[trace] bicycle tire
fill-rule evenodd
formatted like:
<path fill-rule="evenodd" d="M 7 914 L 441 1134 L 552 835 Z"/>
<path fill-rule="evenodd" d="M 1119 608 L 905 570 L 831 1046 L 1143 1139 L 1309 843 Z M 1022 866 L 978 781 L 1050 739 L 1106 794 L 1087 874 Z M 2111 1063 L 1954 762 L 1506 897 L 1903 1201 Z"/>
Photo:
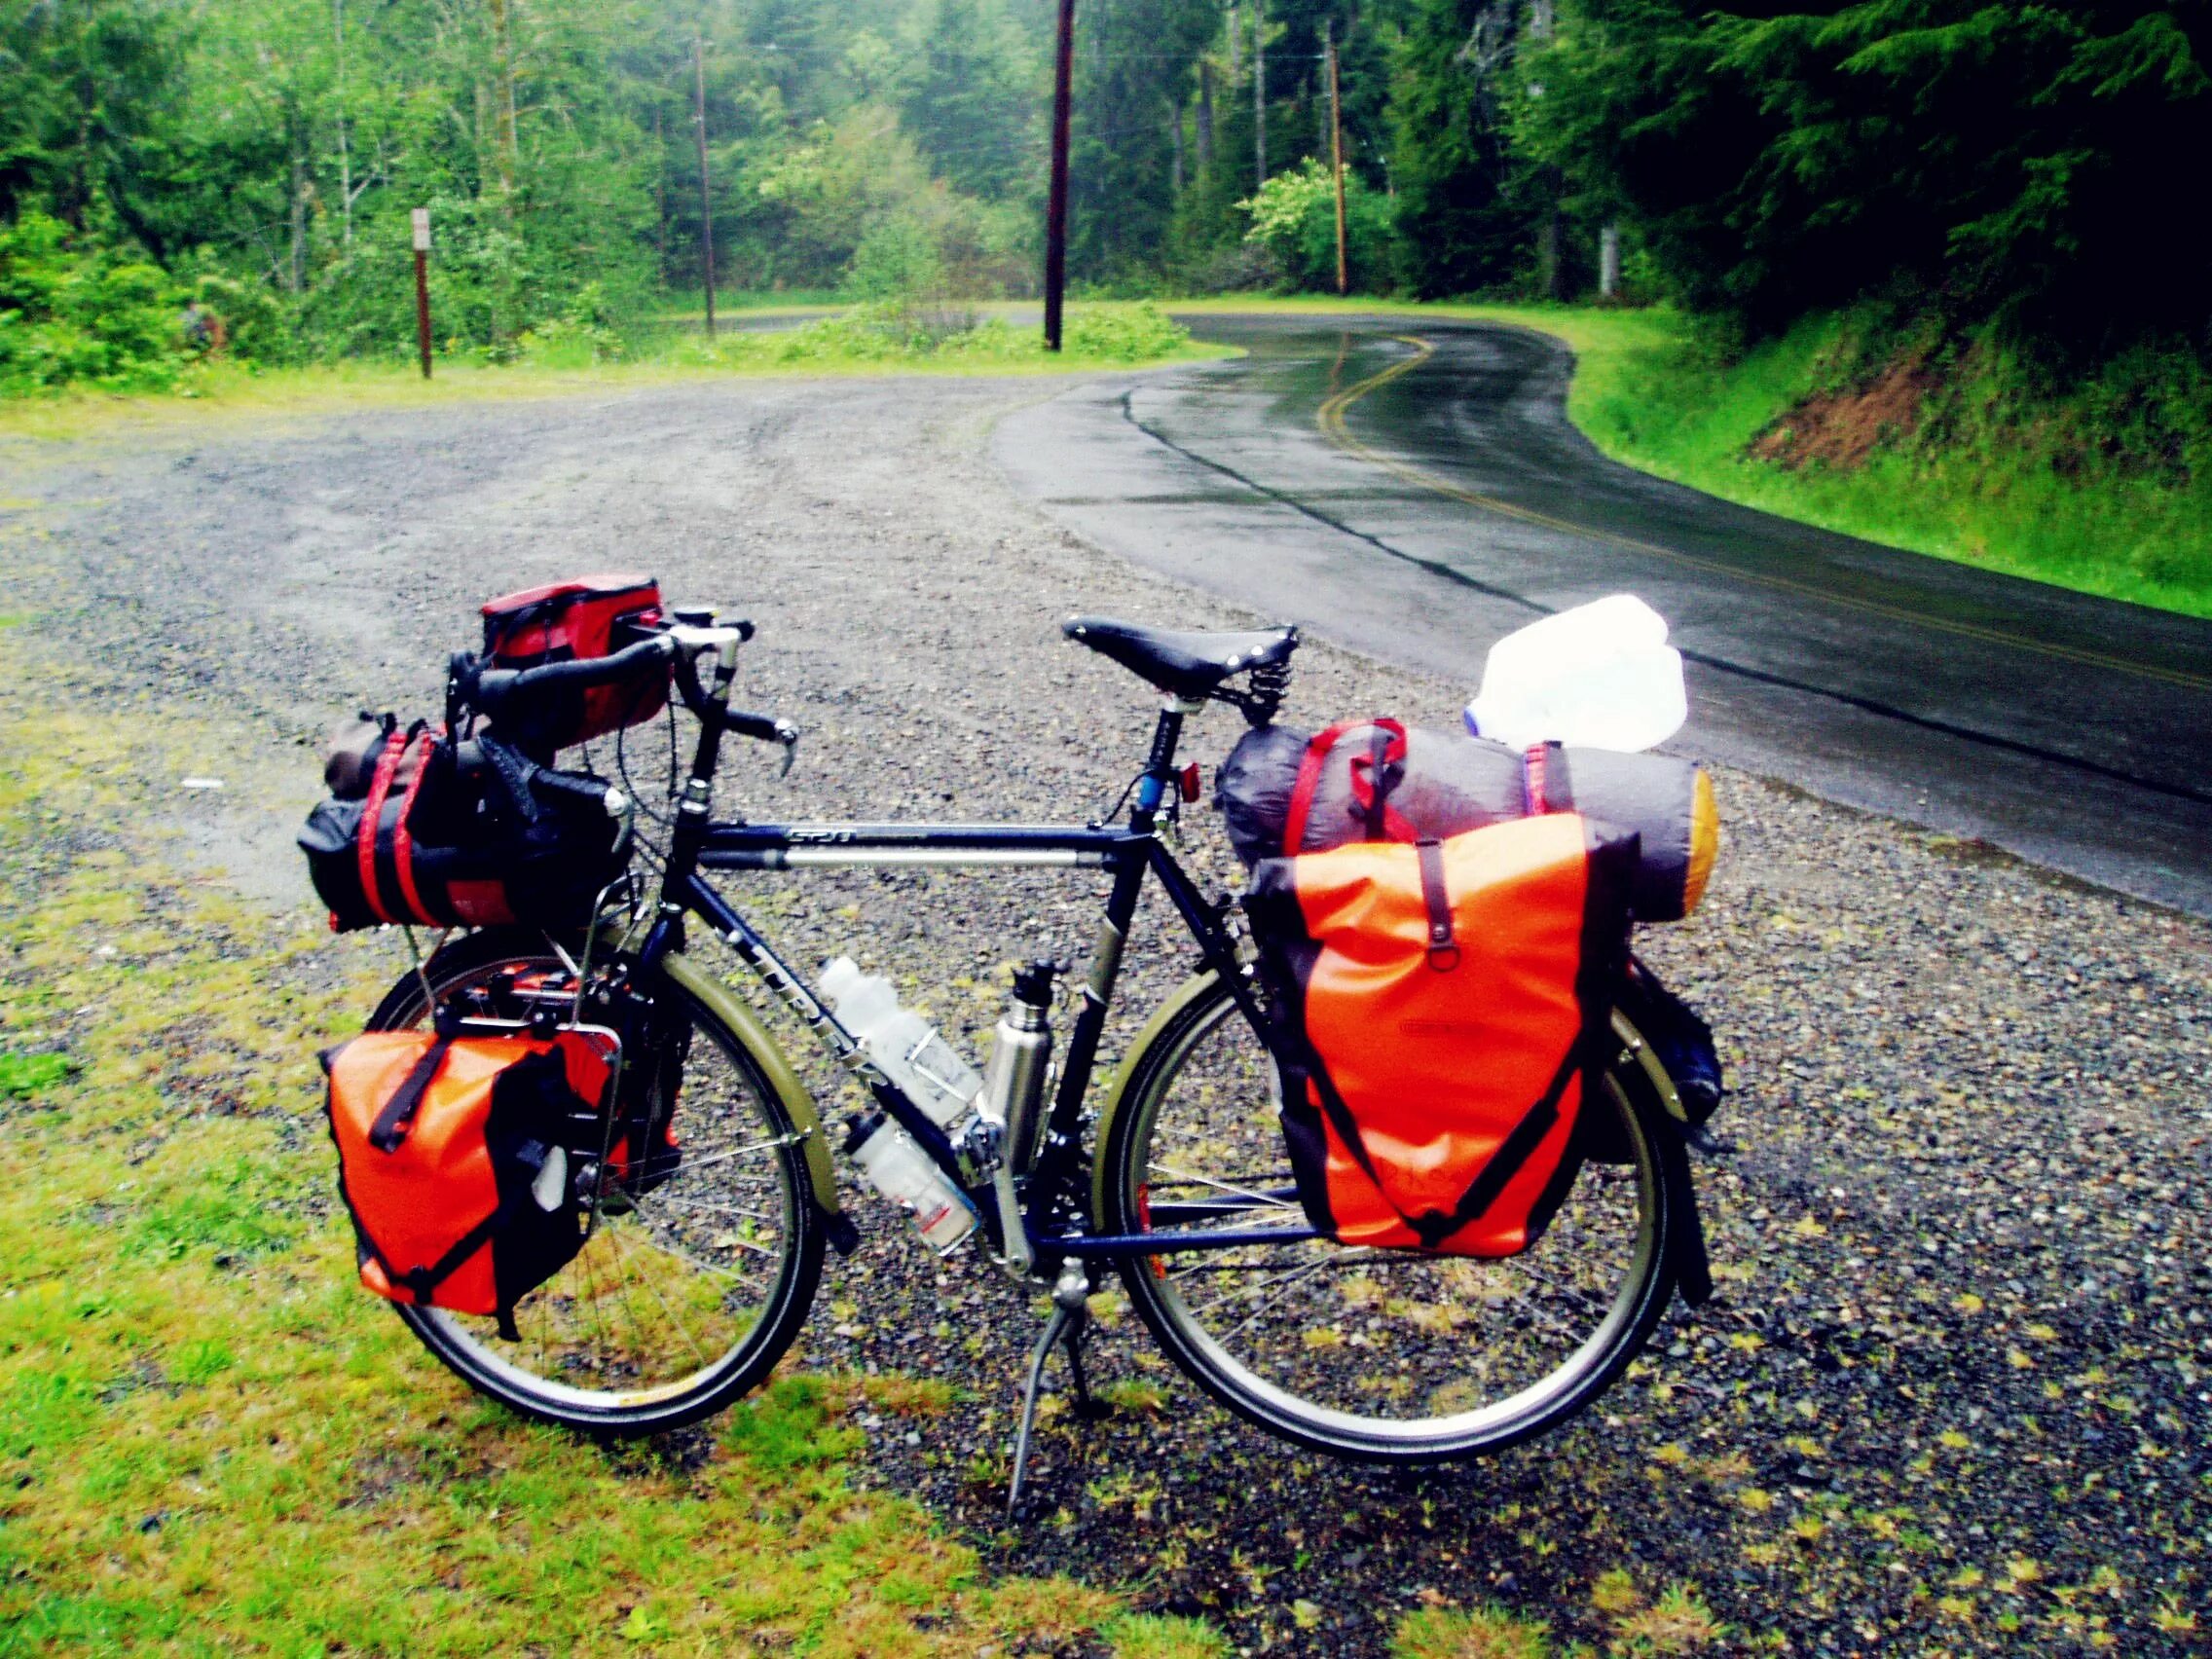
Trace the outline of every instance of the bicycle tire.
<path fill-rule="evenodd" d="M 1680 1158 L 1669 1157 L 1659 1102 L 1649 1078 L 1623 1055 L 1584 1110 L 1617 1110 L 1636 1191 L 1637 1230 L 1626 1272 L 1595 1328 L 1560 1367 L 1516 1388 L 1502 1402 L 1425 1418 L 1368 1416 L 1306 1395 L 1263 1374 L 1203 1324 L 1180 1284 L 1235 1253 L 1124 1259 L 1119 1271 L 1131 1302 L 1162 1350 L 1217 1401 L 1243 1419 L 1282 1438 L 1337 1456 L 1381 1463 L 1431 1463 L 1490 1455 L 1551 1429 L 1586 1409 L 1612 1384 L 1648 1341 L 1675 1291 L 1677 1228 L 1688 1174 Z M 1098 1152 L 1093 1197 L 1095 1225 L 1109 1235 L 1150 1232 L 1148 1198 L 1154 1177 L 1172 1167 L 1153 1152 L 1154 1135 L 1173 1084 L 1210 1035 L 1227 1030 L 1241 1034 L 1240 1050 L 1279 1092 L 1273 1062 L 1225 986 L 1210 972 L 1186 990 L 1185 999 L 1126 1062 L 1117 1109 Z M 1558 1237 L 1576 1200 L 1572 1196 L 1544 1240 L 1508 1264 L 1478 1263 L 1399 1251 L 1368 1254 L 1437 1273 L 1484 1273 L 1528 1261 Z M 1295 1319 L 1276 1312 L 1267 1333 L 1246 1341 L 1289 1349 L 1270 1362 L 1294 1372 L 1308 1364 L 1297 1349 L 1342 1322 L 1272 1336 Z M 1366 1374 L 1346 1373 L 1341 1391 L 1399 1385 L 1386 1346 L 1376 1353 Z M 1254 1148 L 1262 1135 L 1282 1139 L 1270 1110 L 1265 1126 L 1239 1131 Z M 1305 1227 L 1305 1216 L 1292 1198 L 1272 1224 Z M 1298 1247 L 1319 1262 L 1343 1247 L 1317 1240 Z M 1319 1269 L 1293 1267 L 1278 1273 L 1312 1279 Z M 1278 1204 L 1284 1189 L 1251 1182 Z M 1254 1123 L 1259 1113 L 1248 1099 L 1237 1122 Z M 1431 1304 L 1415 1303 L 1415 1309 L 1444 1317 Z"/>
<path fill-rule="evenodd" d="M 689 1018 L 692 1038 L 688 1051 L 694 1069 L 705 1035 L 740 1082 L 772 1150 L 785 1223 L 777 1265 L 756 1315 L 739 1342 L 682 1378 L 646 1387 L 586 1388 L 537 1374 L 499 1349 L 517 1346 L 483 1334 L 484 1321 L 467 1321 L 439 1309 L 393 1303 L 394 1311 L 429 1352 L 470 1387 L 526 1416 L 597 1436 L 624 1438 L 663 1432 L 718 1413 L 763 1382 L 799 1334 L 819 1285 L 826 1236 L 793 1124 L 764 1069 L 740 1038 L 696 1001 L 664 980 L 656 994 L 675 998 Z M 425 1014 L 424 978 L 435 1000 L 511 969 L 566 973 L 568 967 L 540 937 L 503 929 L 475 933 L 435 953 L 420 974 L 411 972 L 393 985 L 369 1019 L 369 1030 L 404 1029 L 419 1023 Z M 664 1205 L 665 1192 L 633 1206 L 630 1215 L 652 1215 Z M 531 1297 L 517 1310 L 518 1329 L 527 1327 Z M 547 1295 L 564 1282 L 559 1276 L 532 1296 Z M 599 1227 L 610 1231 L 622 1222 L 602 1218 Z"/>

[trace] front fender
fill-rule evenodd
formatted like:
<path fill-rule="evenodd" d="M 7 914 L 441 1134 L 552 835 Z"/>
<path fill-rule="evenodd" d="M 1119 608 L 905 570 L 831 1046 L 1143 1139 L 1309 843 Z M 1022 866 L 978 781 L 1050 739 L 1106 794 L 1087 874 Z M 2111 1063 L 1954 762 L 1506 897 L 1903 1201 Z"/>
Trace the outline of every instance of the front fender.
<path fill-rule="evenodd" d="M 658 971 L 728 1028 L 759 1067 L 800 1136 L 815 1202 L 831 1221 L 841 1216 L 833 1166 L 815 1104 L 776 1041 L 748 1004 L 719 978 L 682 953 L 671 951 L 660 960 Z"/>
<path fill-rule="evenodd" d="M 1186 980 L 1158 1009 L 1127 1049 L 1110 1084 L 1093 1141 L 1094 1150 L 1109 1145 L 1118 1117 L 1124 1108 L 1129 1088 L 1142 1061 L 1166 1029 L 1193 1004 L 1215 990 L 1219 983 L 1219 972 L 1209 969 Z M 1091 1218 L 1093 1226 L 1103 1226 L 1106 1210 L 1103 1159 L 1093 1157 Z"/>

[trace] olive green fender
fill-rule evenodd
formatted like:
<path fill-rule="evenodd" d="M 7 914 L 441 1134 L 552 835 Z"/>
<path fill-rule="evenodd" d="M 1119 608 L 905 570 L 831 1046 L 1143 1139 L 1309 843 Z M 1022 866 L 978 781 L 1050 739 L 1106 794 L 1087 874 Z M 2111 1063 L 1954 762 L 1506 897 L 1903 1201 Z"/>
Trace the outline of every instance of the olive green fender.
<path fill-rule="evenodd" d="M 1219 983 L 1218 973 L 1209 969 L 1188 979 L 1161 1005 L 1127 1049 L 1109 1086 L 1093 1144 L 1096 1149 L 1109 1145 L 1119 1114 L 1124 1109 L 1129 1087 L 1141 1062 L 1168 1026 L 1193 1004 L 1213 992 Z M 1091 1218 L 1094 1225 L 1102 1226 L 1106 1208 L 1103 1158 L 1094 1160 Z"/>
<path fill-rule="evenodd" d="M 759 1067 L 800 1137 L 815 1200 L 826 1216 L 833 1219 L 842 1215 L 832 1162 L 815 1104 L 778 1044 L 749 1006 L 717 977 L 681 952 L 671 952 L 660 961 L 659 972 L 724 1024 Z"/>

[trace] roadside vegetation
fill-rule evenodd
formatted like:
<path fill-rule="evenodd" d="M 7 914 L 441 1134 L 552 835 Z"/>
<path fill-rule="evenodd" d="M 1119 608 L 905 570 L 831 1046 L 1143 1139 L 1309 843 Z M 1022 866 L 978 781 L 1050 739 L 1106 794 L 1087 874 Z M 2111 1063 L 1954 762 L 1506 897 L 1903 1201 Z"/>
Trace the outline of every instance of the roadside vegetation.
<path fill-rule="evenodd" d="M 2212 617 L 2212 385 L 2184 358 L 2136 350 L 2068 382 L 1987 330 L 1954 340 L 1929 334 L 1899 340 L 1863 311 L 1809 315 L 1784 334 L 1749 345 L 1712 322 L 1668 307 L 1622 308 L 1249 295 L 1169 303 L 1175 314 L 1262 313 L 1402 316 L 1413 330 L 1425 319 L 1500 321 L 1557 337 L 1576 353 L 1568 416 L 1610 458 L 1721 498 L 1866 539 L 2143 605 Z"/>
<path fill-rule="evenodd" d="M 1903 546 L 2185 611 L 2212 607 L 2205 444 L 2212 418 L 2212 350 L 2202 325 L 2212 243 L 2169 223 L 2172 162 L 2212 145 L 2211 23 L 2185 0 L 2112 0 L 2065 9 L 1908 0 L 1738 15 L 1681 1 L 1124 0 L 1085 14 L 1076 69 L 1069 272 L 1079 291 L 1104 299 L 1333 290 L 1339 271 L 1329 52 L 1339 66 L 1346 262 L 1355 292 L 1406 299 L 1656 309 L 1644 322 L 1551 317 L 1584 354 L 1575 418 L 1610 454 L 1722 496 Z M 476 393 L 576 375 L 1042 367 L 1040 351 L 977 308 L 1037 293 L 1052 7 L 1045 0 L 241 0 L 218 8 L 158 0 L 89 0 L 72 6 L 0 5 L 0 396 L 392 397 L 415 338 L 408 211 L 431 212 L 430 295 L 440 365 Z M 820 304 L 864 308 L 847 318 L 705 347 L 671 319 L 697 314 L 711 275 L 730 311 Z M 1063 367 L 1125 366 L 1190 354 L 1168 325 L 1143 315 L 1081 319 Z M 281 378 L 339 363 L 338 380 Z"/>

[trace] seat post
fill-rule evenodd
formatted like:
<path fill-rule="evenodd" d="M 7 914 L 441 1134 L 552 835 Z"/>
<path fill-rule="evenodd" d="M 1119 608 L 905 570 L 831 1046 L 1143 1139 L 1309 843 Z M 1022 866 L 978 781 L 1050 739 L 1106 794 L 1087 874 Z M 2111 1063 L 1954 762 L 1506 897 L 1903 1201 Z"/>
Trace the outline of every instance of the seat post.
<path fill-rule="evenodd" d="M 1150 830 L 1174 775 L 1174 761 L 1184 719 L 1202 706 L 1201 700 L 1169 697 L 1162 707 L 1156 727 L 1151 752 L 1138 786 L 1132 817 L 1132 828 L 1141 832 Z"/>

